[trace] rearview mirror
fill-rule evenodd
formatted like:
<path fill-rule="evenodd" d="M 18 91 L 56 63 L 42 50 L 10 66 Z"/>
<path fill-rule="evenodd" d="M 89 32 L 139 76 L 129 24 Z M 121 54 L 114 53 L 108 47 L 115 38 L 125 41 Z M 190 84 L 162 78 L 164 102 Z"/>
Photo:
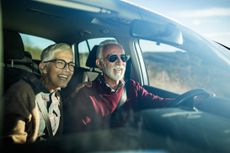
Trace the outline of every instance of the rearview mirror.
<path fill-rule="evenodd" d="M 168 23 L 159 23 L 155 22 L 155 23 L 147 21 L 141 20 L 134 20 L 132 23 L 131 27 L 131 31 L 130 31 L 132 36 L 138 38 L 146 39 L 156 41 L 159 43 L 163 42 L 172 44 L 181 45 L 183 44 L 183 35 L 179 28 L 172 24 Z"/>

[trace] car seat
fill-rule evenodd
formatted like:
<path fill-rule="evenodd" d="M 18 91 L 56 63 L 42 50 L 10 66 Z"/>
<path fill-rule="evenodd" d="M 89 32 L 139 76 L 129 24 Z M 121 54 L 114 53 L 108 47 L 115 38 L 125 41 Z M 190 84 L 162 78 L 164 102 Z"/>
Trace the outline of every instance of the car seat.
<path fill-rule="evenodd" d="M 37 72 L 38 74 L 37 69 L 35 74 L 34 72 L 36 71 L 33 69 L 37 68 L 33 62 L 32 57 L 30 53 L 24 51 L 24 47 L 22 39 L 19 33 L 15 31 L 9 30 L 4 29 L 3 34 L 4 57 L 4 94 L 8 88 L 14 83 L 18 81 L 23 75 L 29 75 L 34 74 L 38 75 Z"/>
<path fill-rule="evenodd" d="M 63 101 L 71 95 L 75 90 L 77 86 L 84 82 L 93 81 L 101 72 L 98 70 L 96 70 L 96 54 L 98 46 L 99 45 L 95 45 L 92 50 L 91 50 L 89 54 L 86 62 L 86 66 L 90 68 L 86 69 L 88 68 L 79 67 L 75 67 L 74 73 L 67 87 L 62 89 L 61 92 L 62 97 Z"/>
<path fill-rule="evenodd" d="M 97 70 L 96 61 L 97 50 L 99 46 L 100 45 L 95 45 L 89 53 L 86 63 L 86 66 L 89 67 L 90 70 L 87 72 L 87 76 L 89 81 L 91 81 L 95 79 L 101 72 L 98 68 Z"/>

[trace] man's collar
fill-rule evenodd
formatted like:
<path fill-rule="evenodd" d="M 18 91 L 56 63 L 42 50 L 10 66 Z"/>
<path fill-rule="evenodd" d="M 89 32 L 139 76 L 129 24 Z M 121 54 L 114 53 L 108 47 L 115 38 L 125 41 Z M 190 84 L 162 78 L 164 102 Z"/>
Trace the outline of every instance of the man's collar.
<path fill-rule="evenodd" d="M 125 85 L 125 81 L 124 80 L 120 80 L 118 85 L 117 85 L 116 89 L 111 88 L 109 84 L 106 83 L 103 75 L 99 75 L 97 79 L 98 79 L 100 85 L 106 86 L 109 90 L 110 88 L 110 92 L 115 92 L 121 87 Z"/>

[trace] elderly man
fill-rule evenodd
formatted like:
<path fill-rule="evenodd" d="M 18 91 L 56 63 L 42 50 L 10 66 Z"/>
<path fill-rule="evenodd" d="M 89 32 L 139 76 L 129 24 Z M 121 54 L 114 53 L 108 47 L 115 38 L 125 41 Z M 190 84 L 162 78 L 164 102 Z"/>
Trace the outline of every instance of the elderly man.
<path fill-rule="evenodd" d="M 41 76 L 40 79 L 34 76 L 33 74 L 29 75 L 25 75 L 17 82 L 12 85 L 7 92 L 5 96 L 4 123 L 4 127 L 3 138 L 4 142 L 17 143 L 22 143 L 33 142 L 39 140 L 43 140 L 53 136 L 60 135 L 62 132 L 62 104 L 59 92 L 60 88 L 66 87 L 73 74 L 74 68 L 73 53 L 71 48 L 68 44 L 62 43 L 51 45 L 44 49 L 41 55 L 41 63 L 39 64 L 39 68 L 41 72 Z"/>
<path fill-rule="evenodd" d="M 65 130 L 68 134 L 68 132 L 75 132 L 95 129 L 96 128 L 101 128 L 105 126 L 108 126 L 106 121 L 104 120 L 122 105 L 126 110 L 131 109 L 135 110 L 152 107 L 150 108 L 168 107 L 174 99 L 166 98 L 162 98 L 147 91 L 137 82 L 133 80 L 124 80 L 124 75 L 126 68 L 126 63 L 129 58 L 126 54 L 122 46 L 117 42 L 113 40 L 106 40 L 100 44 L 98 49 L 96 63 L 97 67 L 103 72 L 103 75 L 98 76 L 92 83 L 89 83 L 84 86 L 69 98 L 68 101 L 69 103 L 66 112 L 67 117 L 65 125 L 66 126 Z"/>

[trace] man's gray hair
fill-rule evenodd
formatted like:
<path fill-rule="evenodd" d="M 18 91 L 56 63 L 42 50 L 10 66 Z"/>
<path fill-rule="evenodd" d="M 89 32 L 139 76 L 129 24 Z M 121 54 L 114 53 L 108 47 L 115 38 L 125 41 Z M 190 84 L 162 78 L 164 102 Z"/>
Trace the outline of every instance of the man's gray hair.
<path fill-rule="evenodd" d="M 103 54 L 102 54 L 104 50 L 105 50 L 112 45 L 116 45 L 123 49 L 123 46 L 115 40 L 113 39 L 110 39 L 103 41 L 100 43 L 98 48 L 97 51 L 96 57 L 99 58 L 103 58 Z"/>
<path fill-rule="evenodd" d="M 47 47 L 43 50 L 41 55 L 40 57 L 42 62 L 44 61 L 48 61 L 53 59 L 56 57 L 54 56 L 56 52 L 65 51 L 72 51 L 71 46 L 69 44 L 63 43 L 59 43 L 57 44 L 53 44 Z"/>

